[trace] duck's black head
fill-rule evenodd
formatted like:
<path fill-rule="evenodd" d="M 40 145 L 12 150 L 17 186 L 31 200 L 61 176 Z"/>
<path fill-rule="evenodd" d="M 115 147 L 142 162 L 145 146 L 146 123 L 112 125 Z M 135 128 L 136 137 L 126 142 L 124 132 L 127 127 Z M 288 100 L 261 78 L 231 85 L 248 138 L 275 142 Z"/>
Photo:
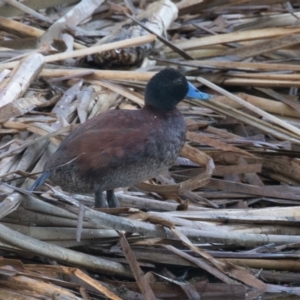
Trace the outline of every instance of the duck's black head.
<path fill-rule="evenodd" d="M 206 100 L 210 98 L 209 94 L 202 93 L 195 88 L 192 84 L 187 81 L 186 77 L 176 70 L 172 68 L 166 68 L 155 75 L 151 78 L 146 87 L 145 94 L 145 102 L 146 106 L 151 106 L 162 111 L 169 111 L 174 109 L 176 105 L 186 97 L 191 97 Z"/>

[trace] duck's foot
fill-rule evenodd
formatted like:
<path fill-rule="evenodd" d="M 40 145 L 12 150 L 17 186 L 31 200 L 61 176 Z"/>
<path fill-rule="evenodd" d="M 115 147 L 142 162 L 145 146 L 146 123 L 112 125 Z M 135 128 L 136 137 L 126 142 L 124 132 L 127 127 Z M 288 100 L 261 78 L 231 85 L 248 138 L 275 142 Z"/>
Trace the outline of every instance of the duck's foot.
<path fill-rule="evenodd" d="M 114 193 L 114 190 L 107 190 L 106 192 L 107 196 L 107 200 L 108 204 L 109 207 L 116 208 L 120 207 L 120 204 Z"/>
<path fill-rule="evenodd" d="M 120 204 L 114 193 L 114 190 L 108 190 L 106 191 L 107 197 L 107 202 L 105 199 L 103 195 L 103 191 L 101 187 L 97 187 L 95 191 L 95 208 L 108 208 L 106 207 L 115 208 L 120 207 Z"/>
<path fill-rule="evenodd" d="M 103 195 L 103 191 L 101 187 L 97 187 L 95 191 L 95 208 L 107 208 L 108 206 L 106 201 Z"/>

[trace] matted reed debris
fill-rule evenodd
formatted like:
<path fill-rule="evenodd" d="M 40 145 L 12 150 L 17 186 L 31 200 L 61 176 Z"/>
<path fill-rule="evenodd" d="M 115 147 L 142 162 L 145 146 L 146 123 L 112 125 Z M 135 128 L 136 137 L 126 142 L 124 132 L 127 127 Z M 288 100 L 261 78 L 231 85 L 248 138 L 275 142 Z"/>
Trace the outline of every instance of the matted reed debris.
<path fill-rule="evenodd" d="M 300 7 L 299 1 L 173 1 L 115 1 L 91 0 L 23 1 L 5 0 L 0 3 L 0 198 L 0 299 L 237 299 L 276 298 L 286 294 L 298 300 L 300 293 L 300 162 L 300 107 L 298 100 L 300 81 Z M 93 195 L 70 195 L 48 181 L 39 192 L 27 192 L 28 188 L 66 135 L 88 119 L 110 109 L 136 109 L 142 107 L 145 83 L 158 71 L 167 66 L 177 68 L 194 84 L 214 96 L 210 101 L 185 100 L 178 106 L 185 116 L 187 125 L 187 141 L 175 165 L 166 173 L 128 189 L 121 189 L 116 192 L 122 208 L 93 210 Z"/>

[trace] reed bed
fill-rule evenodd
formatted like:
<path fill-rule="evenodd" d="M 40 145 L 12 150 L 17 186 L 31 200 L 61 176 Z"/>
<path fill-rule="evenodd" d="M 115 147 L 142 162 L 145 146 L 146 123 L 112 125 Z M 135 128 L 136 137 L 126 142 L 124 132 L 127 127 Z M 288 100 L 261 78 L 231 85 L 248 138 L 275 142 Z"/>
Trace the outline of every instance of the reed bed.
<path fill-rule="evenodd" d="M 300 293 L 300 162 L 300 107 L 298 100 L 300 81 L 299 47 L 300 41 L 299 2 L 269 1 L 169 1 L 118 1 L 88 0 L 25 1 L 5 0 L 0 3 L 0 275 L 0 299 L 250 299 L 277 299 L 283 295 L 298 300 Z M 186 118 L 187 130 L 186 143 L 175 165 L 167 172 L 133 187 L 118 190 L 116 194 L 121 204 L 121 208 L 93 209 L 93 196 L 67 193 L 49 182 L 39 191 L 31 192 L 27 190 L 43 169 L 45 162 L 69 133 L 87 120 L 110 109 L 137 109 L 143 107 L 144 86 L 154 74 L 165 67 L 175 67 L 202 90 L 213 95 L 210 101 L 186 100 L 177 105 Z"/>

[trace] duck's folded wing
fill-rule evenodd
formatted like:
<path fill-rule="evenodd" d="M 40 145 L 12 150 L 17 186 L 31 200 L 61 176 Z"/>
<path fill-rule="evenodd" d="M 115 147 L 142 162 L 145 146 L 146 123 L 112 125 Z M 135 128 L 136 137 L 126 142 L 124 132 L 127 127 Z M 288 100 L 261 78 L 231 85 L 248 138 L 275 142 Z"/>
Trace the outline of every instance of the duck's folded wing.
<path fill-rule="evenodd" d="M 89 130 L 84 133 L 74 137 L 64 143 L 63 147 L 58 149 L 56 153 L 51 158 L 51 168 L 55 165 L 62 165 L 69 162 L 76 164 L 79 172 L 83 175 L 88 172 L 102 168 L 113 168 L 118 166 L 124 160 L 131 164 L 138 160 L 151 140 L 151 135 L 149 132 L 141 130 L 141 128 L 114 128 L 103 130 Z"/>

